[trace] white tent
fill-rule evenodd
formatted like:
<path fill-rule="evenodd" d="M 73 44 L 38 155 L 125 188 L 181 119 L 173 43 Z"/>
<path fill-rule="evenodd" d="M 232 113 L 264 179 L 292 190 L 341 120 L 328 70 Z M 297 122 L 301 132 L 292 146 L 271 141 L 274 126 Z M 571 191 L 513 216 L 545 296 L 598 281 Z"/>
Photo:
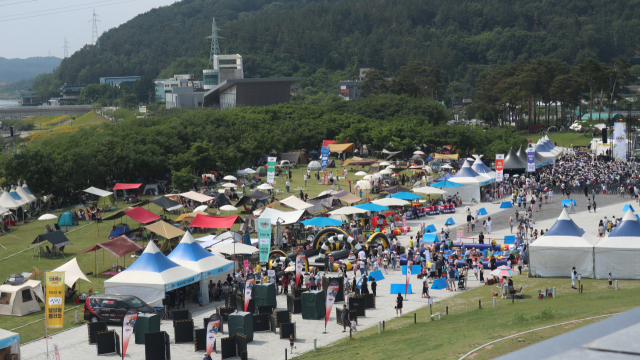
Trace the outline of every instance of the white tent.
<path fill-rule="evenodd" d="M 314 207 L 314 205 L 306 203 L 306 202 L 297 197 L 293 195 L 285 199 L 279 201 L 279 202 L 297 210 L 306 210 L 306 209 Z"/>
<path fill-rule="evenodd" d="M 495 179 L 496 173 L 484 164 L 480 159 L 478 156 L 471 167 L 474 171 L 480 175 L 491 179 Z"/>
<path fill-rule="evenodd" d="M 538 153 L 544 157 L 549 158 L 555 158 L 556 154 L 551 152 L 551 150 L 547 145 L 547 144 L 540 138 L 536 144 L 536 148 L 535 148 Z"/>
<path fill-rule="evenodd" d="M 152 306 L 162 306 L 162 299 L 164 299 L 166 291 L 170 291 L 199 281 L 201 277 L 199 272 L 177 264 L 162 254 L 153 241 L 150 241 L 142 255 L 130 266 L 124 271 L 104 282 L 105 294 L 131 295 L 136 296 Z"/>
<path fill-rule="evenodd" d="M 308 164 L 307 169 L 311 171 L 318 171 L 322 170 L 321 164 L 319 161 L 315 160 L 313 161 L 312 161 Z"/>
<path fill-rule="evenodd" d="M 33 280 L 29 280 L 19 285 L 0 285 L 0 315 L 23 316 L 32 313 L 37 312 L 41 310 L 37 300 L 36 295 L 42 302 L 44 299 L 40 281 Z"/>
<path fill-rule="evenodd" d="M 14 191 L 23 199 L 27 201 L 29 203 L 35 202 L 36 200 L 36 198 L 31 195 L 28 194 L 22 187 L 18 186 L 16 186 Z"/>
<path fill-rule="evenodd" d="M 91 187 L 84 190 L 83 191 L 90 194 L 95 195 L 99 197 L 107 197 L 113 195 L 113 193 L 108 191 L 104 190 L 94 187 Z"/>
<path fill-rule="evenodd" d="M 0 329 L 0 352 L 8 350 L 10 354 L 18 354 L 18 358 L 20 358 L 20 347 L 19 334 L 4 329 Z"/>
<path fill-rule="evenodd" d="M 371 202 L 378 205 L 387 206 L 401 206 L 408 205 L 412 204 L 408 201 L 403 200 L 389 197 L 390 198 L 385 198 L 379 199 L 372 201 Z"/>
<path fill-rule="evenodd" d="M 630 209 L 629 209 L 618 225 L 603 239 L 594 247 L 595 269 L 597 279 L 607 279 L 609 272 L 617 279 L 640 279 L 640 222 Z"/>
<path fill-rule="evenodd" d="M 577 272 L 582 274 L 582 276 L 592 278 L 594 275 L 594 261 L 593 251 L 598 239 L 595 235 L 588 234 L 577 225 L 569 216 L 564 209 L 555 224 L 541 237 L 529 246 L 531 267 L 535 274 L 545 277 L 569 277 L 571 268 L 575 266 Z"/>
<path fill-rule="evenodd" d="M 359 214 L 363 214 L 367 212 L 366 210 L 350 206 L 346 206 L 348 207 L 343 207 L 329 212 L 329 214 L 334 215 L 348 215 Z"/>
<path fill-rule="evenodd" d="M 61 266 L 53 270 L 54 271 L 65 272 L 65 284 L 70 287 L 71 287 L 76 283 L 78 279 L 82 279 L 86 281 L 91 282 L 84 274 L 80 268 L 77 262 L 77 258 L 74 258 L 69 261 Z"/>
<path fill-rule="evenodd" d="M 21 207 L 22 205 L 14 199 L 6 189 L 5 189 L 0 196 L 0 206 L 10 210 L 15 210 Z"/>
<path fill-rule="evenodd" d="M 179 194 L 182 197 L 190 199 L 195 201 L 204 203 L 209 201 L 214 200 L 214 198 L 203 194 L 192 191 L 191 191 Z"/>
<path fill-rule="evenodd" d="M 462 187 L 446 188 L 449 195 L 454 195 L 459 192 L 460 197 L 463 202 L 469 202 L 473 199 L 479 202 L 480 200 L 480 187 L 491 183 L 495 181 L 494 179 L 479 175 L 476 171 L 472 169 L 468 162 L 465 160 L 464 164 L 458 172 L 448 180 L 463 185 Z"/>
<path fill-rule="evenodd" d="M 215 245 L 209 248 L 210 251 L 215 254 L 225 254 L 229 255 L 238 254 L 244 254 L 249 255 L 259 251 L 258 248 L 241 243 L 234 243 L 231 242 L 227 243 Z"/>
<path fill-rule="evenodd" d="M 259 218 L 269 218 L 273 226 L 277 225 L 278 222 L 282 225 L 294 224 L 294 223 L 298 222 L 305 212 L 305 210 L 287 211 L 288 212 L 278 210 L 271 208 L 265 208 Z"/>
<path fill-rule="evenodd" d="M 27 205 L 31 202 L 29 199 L 21 197 L 16 191 L 16 190 L 15 186 L 11 186 L 11 188 L 9 194 L 14 200 L 22 206 L 26 206 Z"/>
<path fill-rule="evenodd" d="M 371 190 L 372 188 L 372 187 L 371 183 L 367 180 L 358 180 L 356 183 L 356 185 L 360 188 L 358 189 L 367 190 Z"/>
<path fill-rule="evenodd" d="M 423 186 L 421 187 L 415 187 L 411 190 L 415 193 L 430 195 L 442 195 L 448 193 L 444 190 L 427 186 Z"/>

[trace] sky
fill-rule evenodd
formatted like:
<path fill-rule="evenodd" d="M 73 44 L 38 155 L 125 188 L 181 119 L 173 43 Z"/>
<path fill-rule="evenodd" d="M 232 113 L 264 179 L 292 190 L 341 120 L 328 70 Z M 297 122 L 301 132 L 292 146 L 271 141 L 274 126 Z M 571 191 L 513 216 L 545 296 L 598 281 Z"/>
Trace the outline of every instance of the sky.
<path fill-rule="evenodd" d="M 87 44 L 91 43 L 93 12 L 94 8 L 99 20 L 97 24 L 99 34 L 126 22 L 137 15 L 158 7 L 172 4 L 177 0 L 65 0 L 61 1 L 41 0 L 0 0 L 0 57 L 10 58 L 23 58 L 52 55 L 63 59 L 64 51 L 64 40 L 67 39 L 69 56 Z"/>

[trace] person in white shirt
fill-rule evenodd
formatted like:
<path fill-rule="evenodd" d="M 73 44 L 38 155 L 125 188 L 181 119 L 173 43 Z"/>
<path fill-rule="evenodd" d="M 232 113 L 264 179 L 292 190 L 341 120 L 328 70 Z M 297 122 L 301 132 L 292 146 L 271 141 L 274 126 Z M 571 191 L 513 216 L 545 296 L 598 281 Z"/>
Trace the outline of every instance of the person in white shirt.
<path fill-rule="evenodd" d="M 364 260 L 366 257 L 365 251 L 364 250 L 360 250 L 359 254 L 358 252 L 359 259 Z"/>

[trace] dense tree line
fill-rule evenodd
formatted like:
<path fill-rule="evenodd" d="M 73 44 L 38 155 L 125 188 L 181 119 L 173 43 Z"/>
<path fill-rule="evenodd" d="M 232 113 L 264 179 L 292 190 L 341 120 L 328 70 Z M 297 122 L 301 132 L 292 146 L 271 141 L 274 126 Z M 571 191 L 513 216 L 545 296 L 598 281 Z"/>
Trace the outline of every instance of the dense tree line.
<path fill-rule="evenodd" d="M 331 139 L 368 144 L 374 149 L 407 150 L 409 155 L 417 146 L 429 153 L 444 145 L 451 145 L 461 152 L 476 150 L 490 156 L 498 152 L 507 152 L 511 146 L 519 146 L 526 141 L 511 128 L 493 128 L 485 131 L 481 128 L 445 125 L 451 114 L 439 103 L 433 100 L 386 94 L 370 96 L 358 102 L 328 101 L 318 104 L 291 103 L 265 107 L 251 107 L 217 111 L 207 109 L 167 112 L 162 116 L 137 119 L 133 113 L 117 125 L 107 123 L 60 134 L 24 148 L 14 155 L 4 153 L 1 164 L 3 180 L 14 183 L 18 179 L 26 179 L 31 188 L 40 193 L 66 196 L 71 191 L 91 186 L 106 187 L 108 178 L 129 182 L 166 177 L 169 173 L 198 174 L 211 170 L 219 170 L 232 173 L 249 165 L 264 153 L 288 151 L 303 148 L 317 150 L 324 139 Z"/>
<path fill-rule="evenodd" d="M 515 121 L 522 127 L 525 113 L 531 121 L 527 123 L 529 127 L 538 124 L 551 125 L 550 118 L 555 117 L 555 125 L 568 125 L 565 116 L 569 111 L 573 116 L 581 116 L 581 101 L 588 101 L 590 111 L 603 111 L 606 107 L 611 115 L 615 101 L 620 100 L 619 89 L 636 77 L 631 74 L 629 62 L 623 58 L 613 59 L 612 64 L 608 65 L 588 57 L 584 62 L 573 66 L 555 59 L 537 59 L 529 63 L 519 60 L 508 66 L 496 67 L 479 75 L 474 108 L 487 118 L 497 123 L 499 119 L 505 123 L 511 114 L 515 117 Z M 555 115 L 551 108 L 551 104 L 561 104 L 555 107 Z M 572 109 L 578 109 L 575 114 Z"/>

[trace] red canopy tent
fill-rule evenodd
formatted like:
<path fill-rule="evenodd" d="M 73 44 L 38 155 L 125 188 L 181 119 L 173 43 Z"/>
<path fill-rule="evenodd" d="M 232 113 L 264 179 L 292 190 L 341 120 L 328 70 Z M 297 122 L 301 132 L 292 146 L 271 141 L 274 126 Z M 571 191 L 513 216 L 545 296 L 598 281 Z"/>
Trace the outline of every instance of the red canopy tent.
<path fill-rule="evenodd" d="M 96 252 L 95 260 L 96 272 L 95 271 L 96 278 L 98 277 L 97 256 L 97 251 L 101 249 L 105 250 L 109 252 L 117 258 L 119 258 L 134 252 L 145 249 L 143 247 L 137 244 L 126 236 L 123 235 L 118 238 L 94 245 L 78 253 L 79 254 L 91 252 L 93 251 Z M 103 254 L 103 264 L 104 262 L 104 252 Z M 126 266 L 126 256 L 124 265 Z"/>
<path fill-rule="evenodd" d="M 143 224 L 147 224 L 160 219 L 161 217 L 151 212 L 139 207 L 135 207 L 129 210 L 125 210 L 122 212 L 131 218 L 136 221 Z"/>
<path fill-rule="evenodd" d="M 191 222 L 190 226 L 193 227 L 205 228 L 224 229 L 228 229 L 232 227 L 238 220 L 239 216 L 226 216 L 228 217 L 220 216 L 212 216 L 197 214 L 193 221 Z"/>
<path fill-rule="evenodd" d="M 114 191 L 117 190 L 127 190 L 138 189 L 144 184 L 140 183 L 136 184 L 124 183 L 116 183 L 116 184 L 113 189 Z"/>
<path fill-rule="evenodd" d="M 332 144 L 336 143 L 336 140 L 323 140 L 323 142 L 322 146 L 325 147 L 330 146 L 328 145 Z"/>

